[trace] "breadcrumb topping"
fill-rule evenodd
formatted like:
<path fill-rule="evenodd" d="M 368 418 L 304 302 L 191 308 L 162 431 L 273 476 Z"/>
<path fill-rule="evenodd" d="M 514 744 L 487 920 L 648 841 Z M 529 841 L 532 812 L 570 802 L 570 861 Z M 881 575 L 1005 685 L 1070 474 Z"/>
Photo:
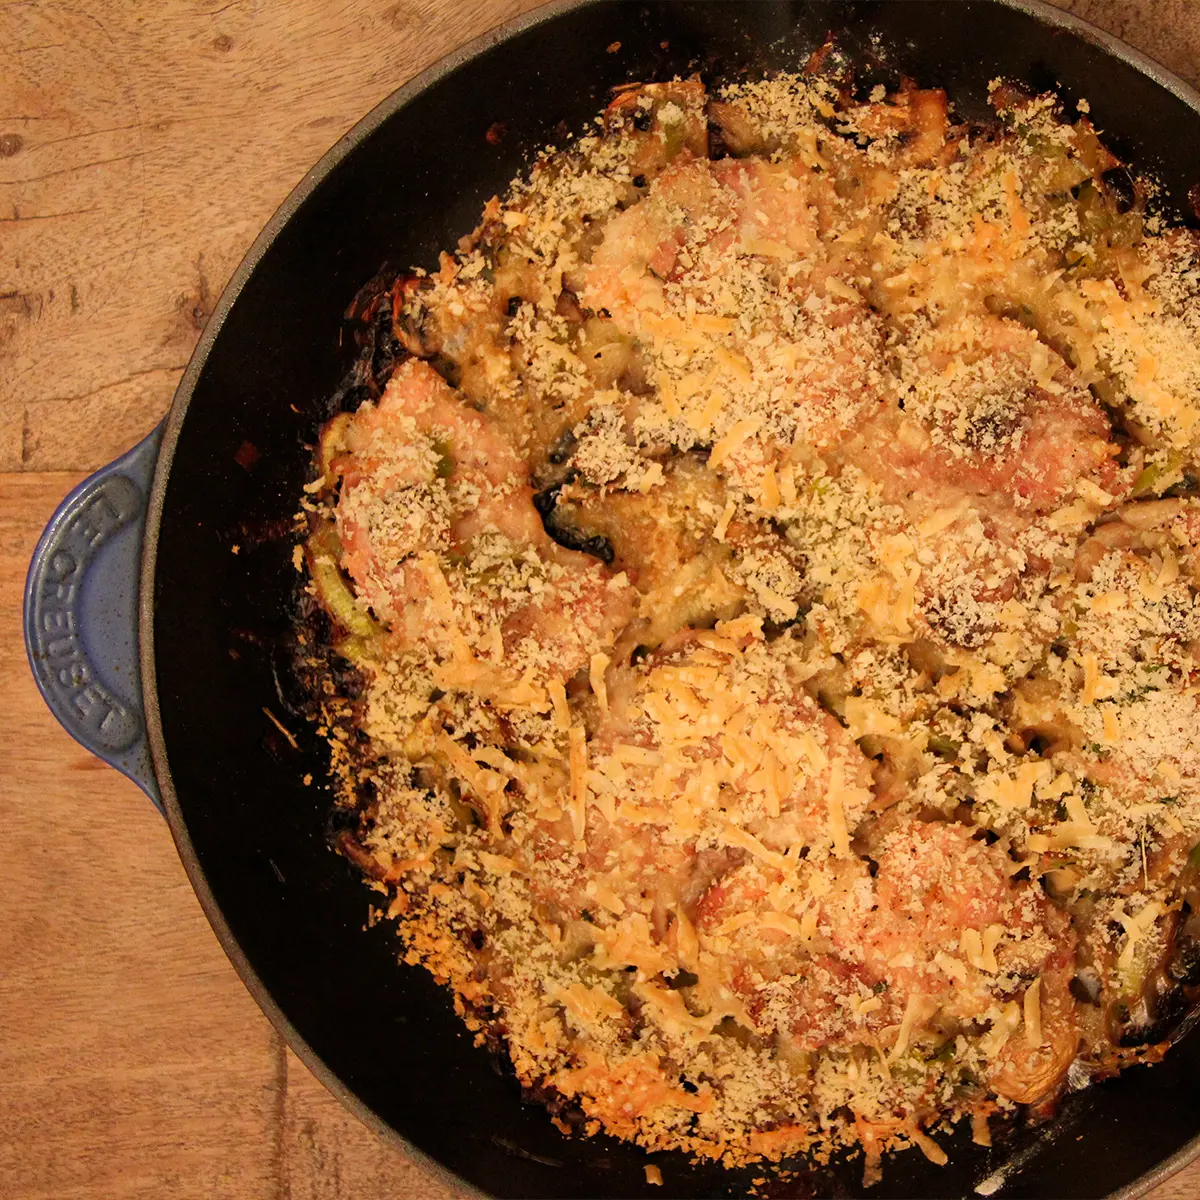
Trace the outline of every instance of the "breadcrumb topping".
<path fill-rule="evenodd" d="M 1195 235 L 1146 216 L 1148 190 L 1107 151 L 1086 119 L 1064 123 L 1053 100 L 993 85 L 994 128 L 955 126 L 944 93 L 911 86 L 857 100 L 846 79 L 817 70 L 706 90 L 696 79 L 624 87 L 586 133 L 544 153 L 433 273 L 403 277 L 391 291 L 393 333 L 408 353 L 379 396 L 326 426 L 308 501 L 310 585 L 334 623 L 336 654 L 359 669 L 361 695 L 324 689 L 324 723 L 351 828 L 338 846 L 363 869 L 414 962 L 451 986 L 469 1028 L 505 1052 L 560 1125 L 735 1163 L 861 1147 L 869 1183 L 884 1152 L 909 1146 L 944 1163 L 935 1134 L 970 1116 L 975 1141 L 990 1144 L 988 1120 L 1164 1051 L 1169 989 L 1188 975 L 1200 821 L 1196 456 L 1200 443 L 1200 256 Z"/>

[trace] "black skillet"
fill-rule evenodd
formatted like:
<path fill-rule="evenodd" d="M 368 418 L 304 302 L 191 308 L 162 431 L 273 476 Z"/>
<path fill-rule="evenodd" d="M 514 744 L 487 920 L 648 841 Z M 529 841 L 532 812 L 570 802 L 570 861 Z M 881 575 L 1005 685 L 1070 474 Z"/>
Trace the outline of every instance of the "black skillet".
<path fill-rule="evenodd" d="M 832 29 L 849 52 L 876 55 L 923 84 L 946 86 L 961 115 L 983 117 L 986 84 L 997 75 L 1090 101 L 1093 119 L 1117 153 L 1159 177 L 1177 211 L 1200 174 L 1200 94 L 1118 41 L 1037 0 L 908 0 L 888 3 L 630 2 L 565 0 L 511 23 L 458 51 L 396 92 L 352 129 L 299 184 L 255 243 L 219 302 L 180 385 L 164 429 L 76 489 L 50 523 L 29 572 L 25 624 L 33 669 L 51 707 L 73 735 L 139 782 L 164 809 L 184 864 L 209 919 L 251 993 L 308 1066 L 366 1123 L 448 1180 L 503 1197 L 719 1197 L 743 1195 L 761 1170 L 731 1172 L 603 1139 L 567 1139 L 463 1031 L 446 997 L 421 970 L 398 966 L 392 928 L 364 929 L 369 897 L 353 867 L 327 849 L 328 795 L 320 746 L 295 709 L 278 647 L 290 624 L 298 579 L 285 533 L 309 465 L 309 446 L 355 351 L 339 334 L 348 302 L 382 266 L 428 265 L 472 226 L 484 202 L 528 163 L 532 151 L 596 114 L 613 84 L 701 71 L 709 81 L 802 64 Z M 969 1196 L 1082 1197 L 1139 1195 L 1200 1151 L 1200 1030 L 1183 1039 L 1164 1062 L 1068 1097 L 1052 1124 L 1018 1128 L 991 1152 L 953 1138 L 950 1166 L 934 1167 L 915 1151 L 890 1161 L 872 1197 Z M 859 1195 L 862 1165 L 852 1160 L 771 1183 L 775 1196 Z M 648 1185 L 643 1168 L 651 1160 L 663 1170 L 663 1187 Z"/>

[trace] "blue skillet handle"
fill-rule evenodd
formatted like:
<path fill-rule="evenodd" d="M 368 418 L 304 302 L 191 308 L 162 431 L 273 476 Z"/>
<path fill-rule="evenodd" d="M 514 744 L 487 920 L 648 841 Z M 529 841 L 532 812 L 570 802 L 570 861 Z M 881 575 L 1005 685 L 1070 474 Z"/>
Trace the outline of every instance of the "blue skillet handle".
<path fill-rule="evenodd" d="M 141 552 L 149 495 L 163 430 L 161 424 L 138 445 L 78 485 L 58 507 L 39 540 L 27 574 L 24 601 L 24 631 L 28 656 L 37 685 L 54 716 L 81 745 L 137 783 L 161 811 L 162 804 L 151 761 L 145 723 L 139 659 L 138 619 Z"/>

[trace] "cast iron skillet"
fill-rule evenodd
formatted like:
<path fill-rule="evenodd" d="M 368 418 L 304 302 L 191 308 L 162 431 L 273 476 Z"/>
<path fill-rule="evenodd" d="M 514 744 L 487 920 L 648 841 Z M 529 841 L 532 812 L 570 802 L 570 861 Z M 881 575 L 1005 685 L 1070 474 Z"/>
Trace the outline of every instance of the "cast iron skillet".
<path fill-rule="evenodd" d="M 357 124 L 302 181 L 259 237 L 223 295 L 182 380 L 164 428 L 71 493 L 39 543 L 26 590 L 26 630 L 33 670 L 51 707 L 73 735 L 139 782 L 162 807 L 201 904 L 251 993 L 308 1066 L 365 1122 L 448 1179 L 501 1197 L 739 1196 L 761 1169 L 731 1173 L 668 1154 L 654 1155 L 665 1185 L 648 1186 L 643 1151 L 611 1140 L 564 1138 L 462 1029 L 446 997 L 421 970 L 399 966 L 392 927 L 364 928 L 369 896 L 353 867 L 328 850 L 325 762 L 312 732 L 300 718 L 278 647 L 288 627 L 298 581 L 285 533 L 309 465 L 309 446 L 355 350 L 338 336 L 347 302 L 384 265 L 427 264 L 471 227 L 484 202 L 526 164 L 532 151 L 595 114 L 612 84 L 702 70 L 709 79 L 801 65 L 832 29 L 852 51 L 879 41 L 894 69 L 947 89 L 962 114 L 983 116 L 986 83 L 998 75 L 1090 100 L 1093 118 L 1117 153 L 1158 174 L 1179 211 L 1197 174 L 1192 149 L 1200 140 L 1200 95 L 1126 46 L 1037 0 L 910 0 L 906 3 L 634 2 L 563 0 L 481 38 L 407 84 Z M 912 1152 L 889 1162 L 873 1196 L 961 1196 L 1058 1197 L 1137 1196 L 1200 1150 L 1200 1035 L 1192 1033 L 1164 1061 L 1069 1097 L 1049 1127 L 1016 1129 L 998 1150 L 982 1151 L 960 1134 L 943 1169 Z M 852 1195 L 860 1192 L 861 1164 L 851 1160 L 772 1185 L 775 1196 Z M 498 146 L 484 136 L 499 121 L 507 131 Z M 291 732 L 294 747 L 263 711 L 267 708 Z"/>

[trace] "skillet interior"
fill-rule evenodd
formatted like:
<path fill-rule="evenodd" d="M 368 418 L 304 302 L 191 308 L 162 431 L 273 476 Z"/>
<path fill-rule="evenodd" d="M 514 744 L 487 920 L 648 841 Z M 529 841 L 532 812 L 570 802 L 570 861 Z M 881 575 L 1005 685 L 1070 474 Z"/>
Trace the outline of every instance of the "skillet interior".
<path fill-rule="evenodd" d="M 1014 6 L 971 0 L 911 0 L 907 3 L 603 2 L 544 13 L 399 105 L 395 96 L 346 140 L 343 153 L 271 237 L 261 239 L 224 299 L 180 390 L 159 471 L 160 528 L 149 527 L 144 654 L 150 727 L 172 827 L 201 900 L 256 998 L 331 1086 L 339 1080 L 372 1124 L 390 1129 L 480 1189 L 499 1196 L 721 1196 L 742 1194 L 761 1170 L 733 1173 L 656 1154 L 666 1185 L 647 1186 L 642 1151 L 607 1140 L 568 1140 L 469 1042 L 444 995 L 420 969 L 398 967 L 391 925 L 364 930 L 368 898 L 354 868 L 326 848 L 327 794 L 319 745 L 301 718 L 293 717 L 279 650 L 298 580 L 285 532 L 308 467 L 310 443 L 354 351 L 337 337 L 344 308 L 381 265 L 433 264 L 437 253 L 471 228 L 483 203 L 525 165 L 532 150 L 596 114 L 612 84 L 702 69 L 711 79 L 801 64 L 830 29 L 850 31 L 841 44 L 866 49 L 877 33 L 892 64 L 925 84 L 946 86 L 960 113 L 982 115 L 986 83 L 997 74 L 1091 99 L 1093 118 L 1114 150 L 1160 175 L 1179 209 L 1194 178 L 1190 147 L 1200 138 L 1200 113 L 1125 61 Z M 873 1197 L 970 1195 L 978 1182 L 1024 1147 L 1031 1152 L 998 1193 L 1004 1196 L 1100 1196 L 1129 1185 L 1200 1132 L 1200 1034 L 1193 1033 L 1161 1064 L 1070 1097 L 1050 1130 L 1017 1132 L 1003 1149 L 988 1153 L 957 1137 L 948 1168 L 934 1167 L 914 1152 L 889 1162 Z M 857 1194 L 862 1166 L 853 1161 L 770 1188 L 773 1195 Z M 296 734 L 295 750 L 263 714 L 265 705 Z M 495 121 L 507 127 L 498 147 L 484 138 Z"/>

